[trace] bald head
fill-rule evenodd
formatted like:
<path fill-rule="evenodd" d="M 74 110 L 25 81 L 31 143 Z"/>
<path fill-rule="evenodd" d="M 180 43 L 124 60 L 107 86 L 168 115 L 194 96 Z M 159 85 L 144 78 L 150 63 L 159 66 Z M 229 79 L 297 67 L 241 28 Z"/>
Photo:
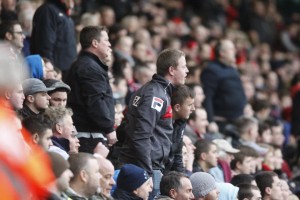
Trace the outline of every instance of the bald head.
<path fill-rule="evenodd" d="M 112 195 L 110 195 L 112 187 L 115 183 L 114 178 L 113 180 L 114 171 L 114 167 L 110 161 L 102 156 L 98 156 L 96 157 L 100 168 L 100 173 L 102 176 L 100 179 L 100 183 L 101 193 L 107 198 L 108 198 Z"/>

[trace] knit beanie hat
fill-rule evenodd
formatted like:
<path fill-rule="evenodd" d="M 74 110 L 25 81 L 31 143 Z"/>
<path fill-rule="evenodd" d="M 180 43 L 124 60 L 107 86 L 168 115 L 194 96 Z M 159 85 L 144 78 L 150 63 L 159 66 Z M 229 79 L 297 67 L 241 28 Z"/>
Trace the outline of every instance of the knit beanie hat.
<path fill-rule="evenodd" d="M 190 180 L 192 184 L 193 189 L 192 191 L 196 199 L 201 197 L 205 197 L 208 193 L 216 188 L 216 185 L 215 180 L 212 175 L 209 174 L 204 172 L 196 172 L 190 176 Z"/>
<path fill-rule="evenodd" d="M 218 198 L 220 199 L 229 200 L 233 199 L 237 199 L 237 197 L 239 189 L 238 187 L 231 185 L 233 184 L 228 183 L 224 183 L 220 182 L 221 183 L 216 183 L 217 188 L 219 192 L 219 194 Z"/>
<path fill-rule="evenodd" d="M 56 178 L 59 178 L 65 170 L 69 169 L 70 166 L 67 160 L 65 160 L 62 156 L 57 153 L 53 152 L 48 152 L 49 157 L 51 162 L 51 166 L 54 174 Z"/>
<path fill-rule="evenodd" d="M 129 192 L 131 192 L 138 188 L 143 184 L 149 179 L 149 176 L 147 172 L 143 169 L 135 165 L 131 164 L 125 164 L 120 170 L 117 181 L 117 188 L 119 188 Z"/>

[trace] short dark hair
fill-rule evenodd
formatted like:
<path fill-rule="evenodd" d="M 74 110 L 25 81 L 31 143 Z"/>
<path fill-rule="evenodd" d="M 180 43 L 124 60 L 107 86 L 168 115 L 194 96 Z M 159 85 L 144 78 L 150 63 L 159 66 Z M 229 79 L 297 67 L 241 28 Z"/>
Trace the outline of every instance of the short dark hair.
<path fill-rule="evenodd" d="M 256 99 L 252 104 L 253 110 L 256 112 L 258 112 L 264 109 L 271 108 L 271 106 L 270 102 L 264 99 Z"/>
<path fill-rule="evenodd" d="M 237 163 L 243 163 L 246 157 L 258 157 L 258 155 L 256 151 L 252 148 L 247 146 L 241 146 L 240 148 L 240 152 L 239 152 L 234 155 L 234 159 L 231 161 L 230 166 L 232 170 L 235 170 L 237 165 Z"/>
<path fill-rule="evenodd" d="M 198 140 L 195 144 L 196 149 L 195 150 L 195 160 L 199 160 L 199 157 L 200 159 L 202 153 L 208 153 L 212 145 L 216 145 L 215 146 L 217 145 L 212 142 L 208 140 L 204 139 L 205 140 Z"/>
<path fill-rule="evenodd" d="M 233 176 L 230 182 L 233 185 L 239 187 L 239 185 L 244 184 L 251 184 L 252 181 L 255 180 L 253 176 L 249 174 L 240 174 Z"/>
<path fill-rule="evenodd" d="M 182 105 L 187 98 L 194 98 L 195 96 L 194 92 L 189 87 L 185 85 L 179 85 L 176 89 L 176 91 L 172 93 L 171 103 L 172 107 L 177 104 L 178 104 Z"/>
<path fill-rule="evenodd" d="M 265 189 L 268 187 L 272 188 L 273 181 L 274 183 L 273 177 L 275 177 L 278 175 L 275 172 L 271 171 L 265 171 L 258 173 L 255 177 L 256 182 L 259 189 L 263 198 L 265 195 Z"/>
<path fill-rule="evenodd" d="M 249 184 L 241 184 L 240 186 L 239 184 L 238 199 L 239 200 L 250 199 L 255 195 L 252 192 L 252 190 L 259 190 L 259 188 L 257 186 Z"/>
<path fill-rule="evenodd" d="M 242 117 L 241 117 L 237 120 L 235 124 L 236 124 L 237 129 L 239 133 L 239 134 L 243 134 L 247 133 L 247 132 L 251 126 L 255 125 L 256 123 L 258 126 L 258 122 L 255 118 L 251 117 L 248 117 L 244 116 Z"/>
<path fill-rule="evenodd" d="M 14 29 L 15 24 L 16 25 L 20 25 L 21 24 L 17 21 L 13 20 L 8 20 L 10 21 L 3 21 L 0 25 L 0 38 L 1 40 L 5 40 L 5 37 L 7 32 L 12 33 L 13 33 Z"/>
<path fill-rule="evenodd" d="M 37 134 L 41 137 L 43 137 L 45 133 L 45 131 L 49 129 L 52 130 L 52 122 L 48 117 L 40 115 L 36 116 L 31 116 L 24 119 L 23 118 L 22 124 L 23 128 L 24 128 L 29 131 L 33 136 L 33 134 Z"/>
<path fill-rule="evenodd" d="M 96 159 L 92 154 L 80 152 L 76 154 L 70 154 L 70 157 L 68 159 L 70 165 L 70 169 L 74 175 L 70 181 L 74 181 L 78 176 L 82 170 L 85 170 L 87 166 L 88 160 L 92 159 Z"/>
<path fill-rule="evenodd" d="M 189 177 L 184 174 L 179 172 L 173 171 L 171 171 L 162 177 L 160 184 L 160 191 L 161 195 L 169 196 L 170 195 L 170 191 L 171 189 L 175 189 L 177 191 L 182 187 L 181 180 L 183 178 L 187 178 Z"/>
<path fill-rule="evenodd" d="M 98 41 L 101 36 L 101 32 L 106 31 L 104 32 L 108 32 L 107 28 L 103 26 L 85 26 L 80 33 L 80 43 L 82 47 L 83 51 L 84 50 L 90 47 L 94 39 Z"/>
<path fill-rule="evenodd" d="M 157 67 L 157 74 L 163 76 L 164 76 L 169 73 L 168 72 L 170 66 L 177 67 L 178 65 L 178 60 L 183 56 L 185 56 L 184 52 L 174 49 L 164 49 L 158 56 L 158 58 L 156 63 Z"/>

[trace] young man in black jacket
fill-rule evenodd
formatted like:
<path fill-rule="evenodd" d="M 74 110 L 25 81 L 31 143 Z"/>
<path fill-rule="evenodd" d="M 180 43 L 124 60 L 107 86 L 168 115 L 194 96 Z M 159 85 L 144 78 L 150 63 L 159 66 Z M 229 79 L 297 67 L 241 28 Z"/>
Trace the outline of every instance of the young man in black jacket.
<path fill-rule="evenodd" d="M 109 83 L 108 71 L 108 67 L 106 64 L 111 58 L 111 52 L 112 52 L 106 28 L 97 26 L 87 26 L 80 32 L 80 42 L 82 47 L 82 51 L 79 55 L 77 59 L 72 65 L 66 82 L 72 89 L 68 97 L 68 104 L 72 109 L 74 113 L 73 120 L 78 132 L 78 137 L 80 141 L 80 151 L 92 153 L 97 144 L 106 140 L 110 146 L 116 142 L 116 133 L 114 129 L 114 116 L 115 114 L 112 90 Z"/>
<path fill-rule="evenodd" d="M 172 145 L 173 126 L 171 100 L 171 97 L 174 86 L 184 84 L 188 71 L 185 58 L 185 54 L 179 50 L 167 49 L 160 53 L 157 60 L 157 73 L 153 76 L 151 81 L 147 83 L 136 92 L 131 99 L 128 108 L 128 124 L 126 128 L 127 137 L 119 157 L 122 163 L 131 163 L 143 168 L 153 177 L 154 187 L 153 194 L 159 192 L 159 183 L 161 178 L 161 174 L 164 170 L 168 160 Z"/>

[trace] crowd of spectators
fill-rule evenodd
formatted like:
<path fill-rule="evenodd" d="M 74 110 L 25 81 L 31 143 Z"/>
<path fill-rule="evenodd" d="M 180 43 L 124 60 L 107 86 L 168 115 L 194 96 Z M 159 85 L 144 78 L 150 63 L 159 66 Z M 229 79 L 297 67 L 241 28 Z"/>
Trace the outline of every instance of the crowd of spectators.
<path fill-rule="evenodd" d="M 46 199 L 174 199 L 181 200 L 190 199 L 219 200 L 244 199 L 297 199 L 300 195 L 300 170 L 299 166 L 300 146 L 300 2 L 296 0 L 144 0 L 80 0 L 0 0 L 0 94 L 1 98 L 0 119 L 0 184 L 6 185 L 0 193 L 6 199 L 20 195 L 42 196 Z"/>

